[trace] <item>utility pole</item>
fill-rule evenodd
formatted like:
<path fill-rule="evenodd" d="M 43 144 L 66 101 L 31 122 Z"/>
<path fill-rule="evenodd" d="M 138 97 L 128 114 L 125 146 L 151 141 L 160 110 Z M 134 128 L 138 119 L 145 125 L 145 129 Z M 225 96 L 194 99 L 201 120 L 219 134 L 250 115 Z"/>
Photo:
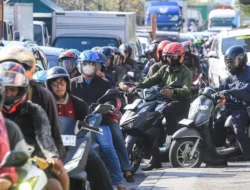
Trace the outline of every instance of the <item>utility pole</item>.
<path fill-rule="evenodd" d="M 4 0 L 0 0 L 0 38 L 1 40 L 4 36 L 4 30 L 3 32 L 4 25 L 4 21 L 3 14 L 4 10 L 3 12 L 4 6 L 4 2 L 3 4 Z"/>

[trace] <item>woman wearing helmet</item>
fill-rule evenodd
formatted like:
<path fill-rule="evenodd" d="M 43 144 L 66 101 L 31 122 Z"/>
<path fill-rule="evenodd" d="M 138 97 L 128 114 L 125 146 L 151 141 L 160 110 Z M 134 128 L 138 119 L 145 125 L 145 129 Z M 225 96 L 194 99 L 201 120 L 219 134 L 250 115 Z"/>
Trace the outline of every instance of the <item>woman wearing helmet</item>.
<path fill-rule="evenodd" d="M 35 82 L 32 78 L 35 71 L 36 65 L 36 60 L 34 56 L 30 50 L 28 48 L 14 44 L 10 44 L 5 47 L 2 48 L 0 52 L 0 64 L 7 61 L 14 61 L 22 65 L 26 71 L 26 74 L 29 80 L 29 88 L 28 92 L 27 99 L 41 106 L 45 111 L 50 121 L 52 137 L 53 137 L 56 145 L 62 158 L 66 155 L 65 150 L 63 146 L 60 132 L 58 124 L 58 117 L 56 113 L 56 109 L 54 99 L 52 95 L 47 89 L 42 87 Z"/>
<path fill-rule="evenodd" d="M 48 118 L 44 110 L 40 106 L 29 101 L 27 101 L 26 97 L 28 92 L 29 82 L 25 69 L 19 64 L 15 62 L 7 62 L 0 64 L 0 73 L 3 79 L 5 86 L 5 98 L 3 106 L 2 111 L 5 117 L 10 119 L 16 122 L 20 128 L 22 132 L 27 143 L 35 147 L 33 154 L 41 157 L 45 157 L 49 163 L 53 165 L 52 173 L 60 180 L 61 184 L 55 179 L 51 173 L 47 173 L 49 178 L 48 185 L 49 189 L 69 189 L 69 181 L 68 176 L 63 167 L 63 163 L 59 159 L 59 155 L 53 139 L 51 135 L 51 129 Z"/>
<path fill-rule="evenodd" d="M 86 104 L 83 100 L 72 95 L 70 91 L 70 78 L 67 70 L 59 66 L 55 66 L 57 67 L 50 68 L 47 73 L 46 86 L 52 93 L 56 99 L 60 125 L 62 134 L 74 134 L 75 126 L 77 120 L 84 120 L 86 115 L 88 114 L 88 108 Z M 89 153 L 86 167 L 86 171 L 88 175 L 88 178 L 90 182 L 91 189 L 98 190 L 102 188 L 104 189 L 108 189 L 112 190 L 112 185 L 107 172 L 105 166 L 98 155 L 91 148 Z M 71 188 L 76 185 L 80 186 L 83 184 L 76 183 L 78 184 L 71 183 Z M 98 173 L 98 175 L 95 174 Z"/>
<path fill-rule="evenodd" d="M 195 81 L 198 76 L 201 72 L 201 68 L 199 60 L 197 56 L 193 54 L 192 55 L 191 48 L 191 44 L 193 44 L 189 41 L 187 41 L 182 43 L 185 53 L 183 64 L 189 68 L 192 72 L 193 76 L 193 81 Z"/>
<path fill-rule="evenodd" d="M 163 51 L 163 59 L 167 61 L 167 65 L 162 66 L 158 72 L 144 81 L 143 83 L 139 84 L 139 88 L 149 88 L 153 86 L 157 85 L 161 83 L 164 87 L 161 91 L 162 96 L 163 95 L 176 100 L 171 102 L 164 108 L 163 113 L 165 117 L 167 125 L 167 131 L 168 137 L 167 139 L 171 140 L 170 136 L 171 137 L 176 130 L 178 130 L 177 124 L 179 120 L 181 120 L 188 113 L 191 97 L 192 72 L 184 65 L 182 63 L 184 59 L 184 49 L 182 45 L 178 43 L 174 42 L 166 45 Z M 144 171 L 151 170 L 155 168 L 159 168 L 162 167 L 160 159 L 159 151 L 158 147 L 154 147 L 152 151 L 153 155 L 153 159 L 151 160 L 150 164 L 147 168 L 143 168 Z M 174 89 L 170 89 L 169 87 L 172 83 L 177 81 L 182 83 L 182 88 Z"/>
<path fill-rule="evenodd" d="M 138 69 L 138 66 L 135 60 L 131 59 L 132 53 L 132 49 L 130 45 L 126 44 L 121 44 L 119 47 L 119 49 L 121 53 L 124 57 L 123 63 L 122 63 L 127 69 L 127 71 L 135 70 Z"/>
<path fill-rule="evenodd" d="M 162 57 L 162 52 L 165 46 L 170 43 L 170 41 L 164 40 L 165 41 L 161 41 L 157 47 L 156 55 L 157 57 L 156 62 L 158 63 L 153 64 L 149 69 L 147 77 L 149 77 L 155 74 L 161 67 L 167 63 L 165 59 L 164 61 Z"/>
<path fill-rule="evenodd" d="M 58 60 L 59 62 L 59 66 L 63 67 L 67 70 L 70 75 L 70 78 L 73 78 L 80 75 L 80 73 L 78 71 L 77 66 L 78 56 L 75 52 L 71 50 L 66 50 L 68 51 L 62 52 L 59 56 Z"/>

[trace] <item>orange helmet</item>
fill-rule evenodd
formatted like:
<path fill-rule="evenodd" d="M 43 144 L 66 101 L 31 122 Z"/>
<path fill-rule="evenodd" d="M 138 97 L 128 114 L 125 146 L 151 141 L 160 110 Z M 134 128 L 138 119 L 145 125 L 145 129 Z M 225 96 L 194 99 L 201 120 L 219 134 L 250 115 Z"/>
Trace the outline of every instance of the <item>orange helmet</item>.
<path fill-rule="evenodd" d="M 158 46 L 157 49 L 157 53 L 156 51 L 157 55 L 157 58 L 159 61 L 162 55 L 163 50 L 166 45 L 170 43 L 170 41 L 166 40 L 162 41 L 161 41 Z"/>
<path fill-rule="evenodd" d="M 183 46 L 179 43 L 175 42 L 174 42 L 167 44 L 164 48 L 162 54 L 166 56 L 178 56 L 179 58 L 179 63 L 182 63 L 184 59 L 184 50 Z"/>

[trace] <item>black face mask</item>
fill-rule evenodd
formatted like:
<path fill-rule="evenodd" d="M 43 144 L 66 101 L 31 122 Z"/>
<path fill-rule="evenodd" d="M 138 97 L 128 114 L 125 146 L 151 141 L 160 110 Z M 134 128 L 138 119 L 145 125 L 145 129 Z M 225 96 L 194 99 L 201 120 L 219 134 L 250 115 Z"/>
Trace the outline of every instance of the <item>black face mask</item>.
<path fill-rule="evenodd" d="M 178 67 L 179 63 L 178 59 L 172 59 L 168 58 L 167 60 L 168 60 L 169 65 L 171 68 L 175 68 Z"/>

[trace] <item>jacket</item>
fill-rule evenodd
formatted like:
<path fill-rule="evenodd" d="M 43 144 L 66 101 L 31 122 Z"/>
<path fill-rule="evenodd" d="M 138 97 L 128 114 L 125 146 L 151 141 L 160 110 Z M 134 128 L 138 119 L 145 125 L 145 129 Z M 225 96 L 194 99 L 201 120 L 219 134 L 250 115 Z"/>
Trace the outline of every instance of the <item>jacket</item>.
<path fill-rule="evenodd" d="M 156 63 L 155 63 L 151 66 L 150 67 L 148 72 L 147 77 L 151 77 L 153 75 L 158 71 L 159 71 L 159 69 L 164 65 L 161 61 Z"/>
<path fill-rule="evenodd" d="M 9 119 L 17 123 L 21 130 L 27 143 L 35 147 L 35 150 L 33 154 L 38 156 L 47 158 L 54 157 L 59 157 L 58 151 L 57 149 L 54 141 L 51 134 L 51 129 L 49 121 L 47 115 L 43 109 L 42 108 L 42 107 L 29 101 L 26 101 L 20 105 L 14 113 L 10 114 L 4 113 L 4 116 Z"/>
<path fill-rule="evenodd" d="M 183 62 L 183 64 L 189 68 L 192 72 L 195 72 L 193 73 L 194 75 L 196 71 L 199 73 L 201 73 L 201 68 L 199 60 L 197 56 L 191 53 L 191 55 L 190 53 L 187 57 L 186 55 L 185 58 Z"/>
<path fill-rule="evenodd" d="M 139 68 L 137 62 L 134 60 L 130 58 L 127 58 L 123 64 L 123 65 L 127 65 L 131 67 L 132 69 L 129 70 L 135 70 Z"/>
<path fill-rule="evenodd" d="M 167 66 L 160 67 L 162 68 L 156 73 L 152 76 L 145 80 L 140 86 L 142 88 L 149 88 L 160 83 L 162 83 L 163 87 L 167 87 L 166 88 L 173 82 L 178 81 L 182 82 L 183 87 L 179 89 L 174 89 L 174 95 L 177 99 L 182 100 L 190 100 L 191 98 L 191 92 L 192 78 L 192 74 L 190 70 L 184 65 L 181 65 L 178 69 L 177 71 L 171 71 L 169 66 L 165 65 Z"/>
<path fill-rule="evenodd" d="M 226 105 L 226 107 L 237 108 L 245 108 L 245 107 L 250 105 L 250 66 L 247 65 L 245 68 L 239 75 L 233 76 L 231 81 L 227 83 L 222 83 L 219 88 L 219 91 L 226 90 L 229 95 L 227 98 Z"/>
<path fill-rule="evenodd" d="M 3 116 L 4 115 L 0 114 L 0 137 L 1 135 L 0 142 L 0 161 L 1 163 L 3 159 L 6 154 L 7 153 L 12 149 L 10 149 L 8 133 L 5 125 L 5 121 Z M 0 168 L 0 178 L 4 178 L 9 179 L 12 183 L 16 183 L 17 181 L 17 176 L 16 171 L 14 167 L 2 167 L 4 168 Z"/>
<path fill-rule="evenodd" d="M 50 123 L 51 129 L 51 133 L 61 157 L 62 158 L 64 157 L 66 153 L 62 142 L 60 129 L 59 124 L 58 116 L 57 111 L 56 104 L 53 97 L 52 93 L 47 89 L 38 85 L 35 80 L 31 80 L 30 83 L 30 88 L 29 92 L 32 92 L 32 96 L 28 95 L 29 100 L 30 100 L 34 103 L 39 105 L 43 108 L 47 115 Z"/>
<path fill-rule="evenodd" d="M 83 100 L 89 105 L 91 105 L 91 103 L 96 103 L 99 98 L 103 96 L 106 92 L 108 90 L 112 88 L 112 87 L 109 82 L 97 76 L 94 76 L 88 84 L 82 76 L 81 76 L 71 79 L 71 94 Z"/>

